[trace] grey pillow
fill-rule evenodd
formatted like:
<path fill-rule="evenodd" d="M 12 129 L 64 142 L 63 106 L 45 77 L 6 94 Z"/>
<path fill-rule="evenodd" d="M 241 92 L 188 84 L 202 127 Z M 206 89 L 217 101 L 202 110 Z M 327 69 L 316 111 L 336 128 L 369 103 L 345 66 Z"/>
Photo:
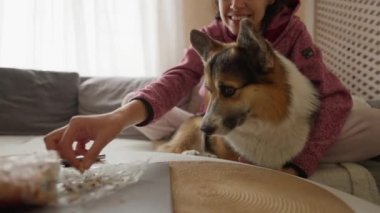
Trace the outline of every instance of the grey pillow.
<path fill-rule="evenodd" d="M 0 134 L 13 135 L 34 135 L 45 134 L 52 130 L 62 126 L 68 122 L 70 118 L 78 113 L 78 97 L 79 75 L 76 73 L 44 71 L 28 70 L 8 68 L 0 68 Z"/>
<path fill-rule="evenodd" d="M 124 97 L 129 93 L 139 89 L 143 87 L 151 81 L 152 81 L 152 78 L 137 78 L 115 77 L 94 77 L 86 80 L 82 82 L 79 88 L 79 114 L 85 115 L 92 114 L 97 114 L 109 112 L 116 109 L 120 107 Z"/>
<path fill-rule="evenodd" d="M 106 113 L 114 110 L 120 107 L 125 96 L 129 93 L 139 89 L 143 87 L 153 80 L 153 78 L 137 78 L 115 77 L 94 77 L 86 80 L 81 83 L 79 91 L 79 114 L 83 115 L 96 114 Z M 120 136 L 123 137 L 138 139 L 146 139 L 140 132 L 133 127 L 125 129 Z"/>
<path fill-rule="evenodd" d="M 367 101 L 370 106 L 374 108 L 379 108 L 380 110 L 380 100 L 370 100 L 368 101 Z"/>

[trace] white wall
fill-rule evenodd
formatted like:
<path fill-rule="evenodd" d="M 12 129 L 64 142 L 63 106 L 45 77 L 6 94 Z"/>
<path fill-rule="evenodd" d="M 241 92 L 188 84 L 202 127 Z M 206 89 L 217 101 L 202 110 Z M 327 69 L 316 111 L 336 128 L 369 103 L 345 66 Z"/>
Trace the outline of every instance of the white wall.
<path fill-rule="evenodd" d="M 301 7 L 298 13 L 298 14 L 302 20 L 303 20 L 307 27 L 310 33 L 314 38 L 314 25 L 315 7 L 315 0 L 301 0 Z"/>
<path fill-rule="evenodd" d="M 213 20 L 215 13 L 213 8 L 213 4 L 214 0 L 182 0 L 183 22 L 184 41 L 186 41 L 186 44 L 189 45 L 189 39 L 190 31 L 193 29 L 197 29 L 209 23 Z"/>

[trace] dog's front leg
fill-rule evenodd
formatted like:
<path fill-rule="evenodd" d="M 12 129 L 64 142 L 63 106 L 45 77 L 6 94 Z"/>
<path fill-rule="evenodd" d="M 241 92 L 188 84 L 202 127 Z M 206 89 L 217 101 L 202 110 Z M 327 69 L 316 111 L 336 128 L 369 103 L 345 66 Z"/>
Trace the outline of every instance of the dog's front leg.
<path fill-rule="evenodd" d="M 182 153 L 189 150 L 195 150 L 200 153 L 204 153 L 204 146 L 202 136 L 202 134 L 200 130 L 200 126 L 202 117 L 198 116 L 195 116 L 185 121 L 185 122 L 181 125 L 173 136 L 168 142 L 158 146 L 156 150 L 161 152 Z"/>

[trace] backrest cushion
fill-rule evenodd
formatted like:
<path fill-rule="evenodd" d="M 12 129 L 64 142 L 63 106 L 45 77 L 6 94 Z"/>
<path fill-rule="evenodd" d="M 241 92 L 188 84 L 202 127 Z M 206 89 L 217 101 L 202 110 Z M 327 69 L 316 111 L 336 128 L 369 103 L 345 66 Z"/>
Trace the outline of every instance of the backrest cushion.
<path fill-rule="evenodd" d="M 53 130 L 66 124 L 72 116 L 78 114 L 78 98 L 79 76 L 77 73 L 28 70 L 24 69 L 0 68 L 0 134 L 5 135 L 36 135 L 45 134 Z"/>

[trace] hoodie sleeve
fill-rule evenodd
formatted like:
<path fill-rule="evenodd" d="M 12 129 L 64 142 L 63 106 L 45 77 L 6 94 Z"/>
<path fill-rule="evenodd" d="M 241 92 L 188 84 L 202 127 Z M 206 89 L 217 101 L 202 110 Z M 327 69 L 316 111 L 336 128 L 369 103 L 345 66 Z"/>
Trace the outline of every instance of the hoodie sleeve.
<path fill-rule="evenodd" d="M 155 121 L 171 109 L 184 97 L 189 94 L 202 78 L 204 66 L 201 59 L 192 46 L 190 46 L 186 51 L 180 63 L 176 66 L 163 73 L 159 78 L 148 85 L 144 88 L 133 93 L 128 94 L 124 99 L 123 104 L 136 99 L 142 101 L 146 108 L 148 113 L 148 116 L 146 120 L 136 126 L 143 126 Z M 221 32 L 221 25 L 218 21 L 214 21 L 200 30 L 217 40 L 222 40 L 223 36 Z"/>
<path fill-rule="evenodd" d="M 293 159 L 292 164 L 301 175 L 307 177 L 314 173 L 319 163 L 329 148 L 336 140 L 352 108 L 352 101 L 351 96 L 348 91 L 334 74 L 330 72 L 324 63 L 322 57 L 321 52 L 313 43 L 311 38 L 304 25 L 300 24 L 298 34 L 295 38 L 295 43 L 288 57 L 292 60 L 303 74 L 310 79 L 320 94 L 320 108 L 315 118 L 314 125 L 309 136 L 309 140 L 301 153 Z"/>
<path fill-rule="evenodd" d="M 148 113 L 148 116 L 146 120 L 136 126 L 143 126 L 155 121 L 172 108 L 184 97 L 190 93 L 200 80 L 203 74 L 203 64 L 200 58 L 197 54 L 194 49 L 190 47 L 187 49 L 183 58 L 179 64 L 163 73 L 161 77 L 147 85 L 146 87 L 142 89 L 129 94 L 125 98 L 124 104 L 125 103 L 136 99 L 142 101 L 146 108 Z"/>

